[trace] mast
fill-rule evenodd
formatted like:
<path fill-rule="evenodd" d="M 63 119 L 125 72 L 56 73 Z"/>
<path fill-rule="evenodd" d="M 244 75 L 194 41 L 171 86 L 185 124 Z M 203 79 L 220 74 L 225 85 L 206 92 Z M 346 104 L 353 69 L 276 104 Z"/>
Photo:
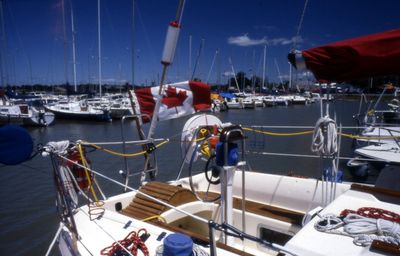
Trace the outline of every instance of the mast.
<path fill-rule="evenodd" d="M 99 83 L 99 90 L 100 98 L 102 95 L 102 73 L 101 56 L 101 15 L 100 9 L 101 5 L 101 0 L 98 0 L 98 61 Z"/>
<path fill-rule="evenodd" d="M 65 8 L 64 0 L 62 0 L 62 12 L 63 30 L 63 35 L 64 53 L 64 65 L 65 79 L 67 86 L 68 84 L 68 68 L 67 61 L 68 56 L 67 52 L 68 52 L 67 46 L 68 48 L 67 41 L 66 25 Z"/>
<path fill-rule="evenodd" d="M 237 88 L 239 93 L 240 93 L 240 90 L 236 76 L 236 75 L 232 62 L 231 58 L 228 59 L 231 66 L 231 67 L 233 74 L 236 85 Z"/>
<path fill-rule="evenodd" d="M 134 86 L 135 68 L 135 0 L 132 0 L 132 40 L 131 44 L 132 50 L 132 59 L 131 68 L 132 82 L 132 86 Z"/>
<path fill-rule="evenodd" d="M 217 49 L 213 58 L 211 66 L 207 76 L 206 84 L 208 84 L 211 73 L 215 62 L 217 55 L 218 57 L 219 50 Z"/>
<path fill-rule="evenodd" d="M 280 80 L 280 82 L 282 85 L 283 87 L 283 82 L 279 67 L 277 62 L 276 58 L 274 58 L 274 62 L 278 73 L 278 76 Z M 284 90 L 284 87 L 283 88 Z"/>
<path fill-rule="evenodd" d="M 263 66 L 262 81 L 262 85 L 260 89 L 260 90 L 264 87 L 265 81 L 265 74 L 266 58 L 266 45 L 264 45 L 263 58 Z"/>
<path fill-rule="evenodd" d="M 160 109 L 164 83 L 168 66 L 172 64 L 178 40 L 181 24 L 185 2 L 185 0 L 180 0 L 177 11 L 175 20 L 169 23 L 162 56 L 161 65 L 162 63 L 163 67 L 159 89 L 156 103 L 154 109 L 153 115 L 151 119 L 150 125 L 147 136 L 147 140 L 153 138 L 157 123 L 159 109 Z M 145 181 L 146 173 L 148 166 L 149 157 L 147 157 L 145 163 L 145 167 L 141 174 L 141 178 L 140 183 L 141 185 Z"/>
<path fill-rule="evenodd" d="M 292 65 L 289 61 L 289 91 L 291 91 L 292 87 Z"/>
<path fill-rule="evenodd" d="M 2 76 L 1 81 L 2 81 L 2 85 L 7 86 L 7 85 L 9 81 L 9 73 L 10 71 L 8 66 L 9 66 L 8 60 L 6 52 L 7 52 L 7 37 L 5 23 L 3 9 L 3 0 L 0 0 L 0 5 L 1 31 L 2 29 L 1 36 L 1 50 L 2 54 L 0 54 L 1 67 L 1 71 L 0 75 Z"/>
<path fill-rule="evenodd" d="M 75 39 L 75 34 L 74 21 L 74 17 L 72 3 L 70 0 L 71 16 L 71 20 L 72 38 L 72 43 L 73 61 L 73 71 L 74 87 L 74 91 L 77 92 L 77 86 L 76 69 L 76 56 Z"/>
<path fill-rule="evenodd" d="M 251 78 L 251 83 L 252 93 L 255 94 L 255 60 L 256 56 L 255 58 L 256 53 L 254 48 L 253 51 L 252 59 Z M 262 89 L 261 87 L 260 90 L 260 94 L 262 90 Z"/>
<path fill-rule="evenodd" d="M 188 77 L 190 77 L 190 74 L 192 70 L 191 65 L 192 59 L 191 61 L 192 55 L 191 57 L 192 53 L 192 35 L 190 35 L 189 38 L 189 64 L 188 62 L 189 66 L 188 64 L 189 68 Z"/>
<path fill-rule="evenodd" d="M 194 78 L 195 74 L 200 58 L 204 44 L 205 40 L 204 37 L 201 41 L 199 48 L 198 54 L 196 60 L 193 71 L 191 79 L 192 81 Z"/>
<path fill-rule="evenodd" d="M 164 46 L 161 63 L 163 65 L 163 69 L 159 88 L 158 95 L 150 125 L 148 132 L 147 139 L 151 139 L 153 137 L 154 133 L 157 123 L 158 114 L 160 107 L 163 90 L 163 86 L 165 81 L 166 74 L 168 66 L 172 64 L 178 40 L 181 24 L 185 2 L 187 0 L 180 0 L 177 11 L 176 16 L 174 21 L 170 22 L 168 28 Z"/>
<path fill-rule="evenodd" d="M 221 58 L 220 51 L 217 57 L 217 65 L 216 82 L 218 85 L 219 90 L 220 90 L 221 82 Z"/>

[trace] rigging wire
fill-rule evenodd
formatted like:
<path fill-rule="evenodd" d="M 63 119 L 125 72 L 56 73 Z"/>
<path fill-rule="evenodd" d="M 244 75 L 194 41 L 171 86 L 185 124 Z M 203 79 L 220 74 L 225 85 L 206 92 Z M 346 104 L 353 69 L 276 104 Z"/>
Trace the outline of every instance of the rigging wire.
<path fill-rule="evenodd" d="M 149 33 L 148 33 L 141 13 L 140 8 L 138 1 L 136 1 L 135 4 L 136 4 L 135 7 L 136 13 L 137 13 L 139 18 L 139 22 L 141 25 L 143 31 L 145 42 L 146 40 L 146 46 L 149 47 L 149 51 L 151 55 L 151 59 L 153 60 L 153 63 L 157 63 L 159 57 L 156 56 L 155 53 L 156 52 L 151 40 L 149 38 Z M 132 50 L 134 50 L 133 48 Z"/>
<path fill-rule="evenodd" d="M 293 48 L 294 50 L 297 46 L 298 41 L 300 34 L 301 29 L 303 24 L 305 14 L 308 3 L 308 0 L 305 0 L 305 1 L 303 9 L 299 23 L 298 27 L 297 28 L 296 36 L 294 37 L 293 44 Z"/>
<path fill-rule="evenodd" d="M 191 78 L 191 80 L 193 80 L 195 75 L 198 64 L 199 64 L 202 51 L 204 45 L 204 41 L 205 41 L 203 37 L 201 40 L 201 41 L 198 52 L 196 59 L 195 64 Z"/>

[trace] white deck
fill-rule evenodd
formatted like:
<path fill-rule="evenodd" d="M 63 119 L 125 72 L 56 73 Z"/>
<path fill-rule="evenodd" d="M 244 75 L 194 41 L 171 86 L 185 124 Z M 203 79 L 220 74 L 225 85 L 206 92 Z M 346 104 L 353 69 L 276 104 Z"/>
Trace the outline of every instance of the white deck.
<path fill-rule="evenodd" d="M 353 244 L 353 238 L 340 235 L 330 234 L 317 231 L 314 227 L 315 222 L 319 220 L 318 216 L 314 218 L 304 227 L 287 243 L 285 247 L 298 254 L 312 256 L 321 255 L 339 255 L 343 256 L 347 255 L 351 256 L 362 255 L 383 255 L 375 253 L 369 251 L 369 247 L 363 247 Z M 338 198 L 321 212 L 320 215 L 331 213 L 337 215 L 339 215 L 342 210 L 347 209 L 357 210 L 358 208 L 365 207 L 373 207 L 380 208 L 394 212 L 400 212 L 400 206 L 379 201 L 373 195 L 366 193 L 349 190 Z"/>

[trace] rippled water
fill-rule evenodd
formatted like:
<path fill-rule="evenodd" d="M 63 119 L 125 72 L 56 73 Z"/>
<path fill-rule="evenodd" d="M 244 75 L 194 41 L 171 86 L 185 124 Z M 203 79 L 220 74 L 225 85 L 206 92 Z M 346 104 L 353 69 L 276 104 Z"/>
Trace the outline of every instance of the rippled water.
<path fill-rule="evenodd" d="M 0 166 L 0 250 L 2 255 L 44 255 L 58 227 L 58 221 L 54 202 L 55 198 L 50 159 L 38 156 L 31 160 L 18 166 Z M 304 106 L 297 105 L 293 106 L 247 110 L 232 110 L 216 114 L 224 122 L 229 122 L 247 125 L 291 125 L 314 126 L 320 115 L 320 104 L 313 104 Z M 101 123 L 66 121 L 57 120 L 55 125 L 45 128 L 30 128 L 29 131 L 35 142 L 44 144 L 50 141 L 68 139 L 72 141 L 79 139 L 94 142 L 121 140 L 121 122 Z M 171 137 L 171 142 L 159 149 L 157 153 L 159 170 L 158 177 L 162 180 L 175 179 L 181 162 L 180 144 L 175 140 L 181 138 L 173 136 L 179 134 L 188 117 L 178 119 L 161 122 L 156 131 L 156 137 Z M 274 156 L 250 155 L 248 159 L 253 170 L 265 172 L 284 174 L 291 172 L 301 175 L 319 177 L 321 173 L 321 162 L 316 159 Z M 295 137 L 276 137 L 248 134 L 246 148 L 251 151 L 302 154 L 310 154 L 311 135 L 307 135 Z M 93 168 L 117 180 L 122 180 L 117 171 L 124 168 L 123 159 L 99 152 L 93 152 L 88 155 L 93 164 Z M 330 113 L 332 117 L 336 115 L 337 123 L 346 126 L 354 125 L 352 115 L 358 111 L 358 101 L 336 101 L 330 105 Z M 341 156 L 351 156 L 353 151 L 351 139 L 342 139 Z M 127 139 L 136 139 L 136 129 L 131 122 L 127 122 L 122 126 Z M 143 166 L 142 156 L 128 161 L 130 169 L 139 170 Z M 104 189 L 106 194 L 117 193 L 122 189 L 112 185 L 105 185 Z M 294 130 L 278 130 L 264 129 L 269 131 L 282 132 L 294 132 Z M 121 146 L 113 146 L 112 149 L 121 151 Z M 345 171 L 345 179 L 350 180 L 351 176 Z M 136 152 L 138 148 L 129 148 L 128 152 Z M 134 179 L 131 184 L 138 185 L 138 180 Z M 369 180 L 373 180 L 375 175 L 371 175 Z M 342 161 L 341 166 L 344 166 L 346 161 Z M 105 184 L 102 180 L 98 180 L 101 184 Z"/>

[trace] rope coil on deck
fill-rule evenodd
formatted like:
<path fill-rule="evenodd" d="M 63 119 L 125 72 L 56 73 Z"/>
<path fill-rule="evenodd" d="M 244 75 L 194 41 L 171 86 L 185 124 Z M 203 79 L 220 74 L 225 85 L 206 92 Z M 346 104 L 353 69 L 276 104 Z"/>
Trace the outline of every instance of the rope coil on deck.
<path fill-rule="evenodd" d="M 375 240 L 381 241 L 397 245 L 400 245 L 400 224 L 395 222 L 389 221 L 381 218 L 377 219 L 365 217 L 357 214 L 350 213 L 345 218 L 340 218 L 332 214 L 323 215 L 319 221 L 315 222 L 314 226 L 316 230 L 327 233 L 348 236 L 353 238 L 353 244 L 360 246 L 369 246 Z M 343 228 L 342 231 L 338 229 Z"/>
<path fill-rule="evenodd" d="M 150 255 L 147 247 L 143 240 L 141 238 L 142 235 L 146 235 L 148 234 L 146 230 L 145 229 L 141 229 L 137 232 L 133 231 L 128 234 L 124 239 L 117 242 L 114 242 L 112 245 L 105 248 L 101 250 L 100 254 L 105 256 L 122 255 L 124 255 L 119 253 L 123 253 L 126 249 L 134 256 L 138 255 L 138 250 L 141 250 L 144 256 L 148 256 Z"/>

